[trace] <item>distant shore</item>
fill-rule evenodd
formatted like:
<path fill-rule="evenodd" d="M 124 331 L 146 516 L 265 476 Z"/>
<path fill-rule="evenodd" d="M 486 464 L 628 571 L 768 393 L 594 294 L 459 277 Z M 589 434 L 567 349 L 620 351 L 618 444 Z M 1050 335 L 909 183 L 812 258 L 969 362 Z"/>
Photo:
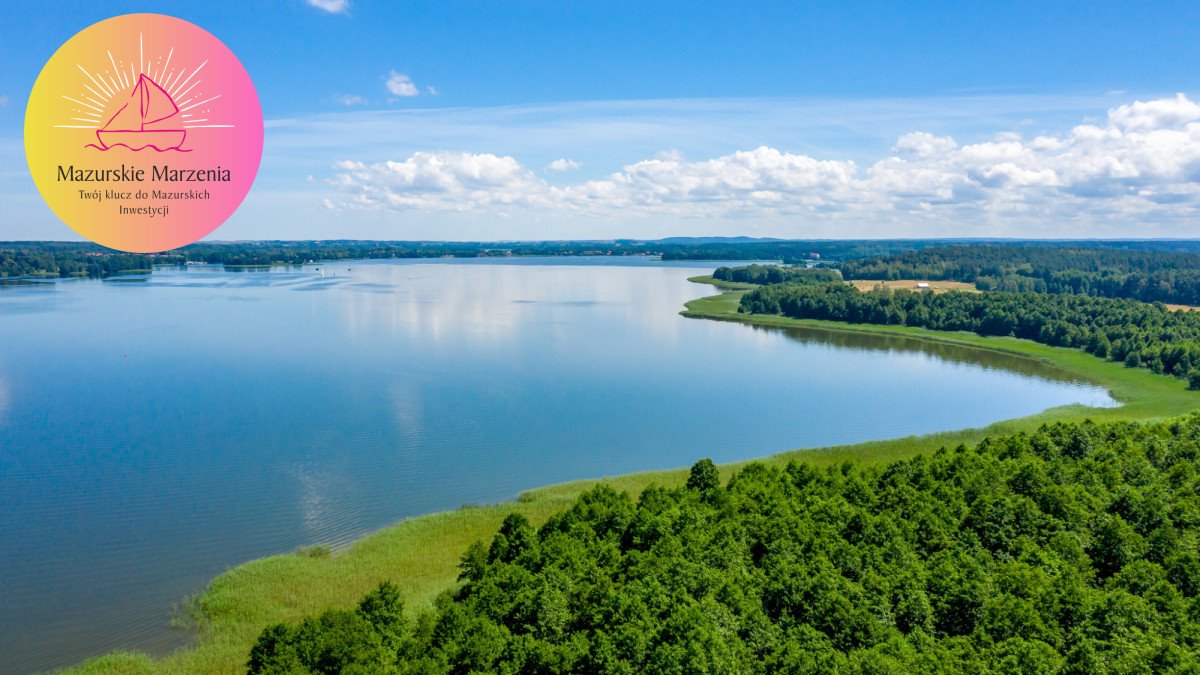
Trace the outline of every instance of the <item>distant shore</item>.
<path fill-rule="evenodd" d="M 687 479 L 687 469 L 683 468 L 572 482 L 526 491 L 513 501 L 410 518 L 367 536 L 330 556 L 304 551 L 249 561 L 221 575 L 202 593 L 181 603 L 177 615 L 197 631 L 197 643 L 158 660 L 141 653 L 117 652 L 90 660 L 69 673 L 242 672 L 251 645 L 265 626 L 318 613 L 328 607 L 349 607 L 382 579 L 391 579 L 400 589 L 411 612 L 429 607 L 438 595 L 456 583 L 460 557 L 471 542 L 490 539 L 506 515 L 520 512 L 537 525 L 571 504 L 580 493 L 601 482 L 636 495 L 649 484 L 680 485 Z M 724 477 L 751 460 L 775 465 L 797 460 L 821 466 L 847 461 L 884 462 L 935 451 L 938 447 L 974 443 L 986 436 L 1031 431 L 1042 424 L 1083 419 L 1149 421 L 1177 416 L 1200 408 L 1200 392 L 1189 391 L 1183 381 L 1096 358 L 1079 350 L 1051 347 L 1015 338 L 982 337 L 969 333 L 945 333 L 904 327 L 856 325 L 737 313 L 738 301 L 751 285 L 722 282 L 703 275 L 689 280 L 722 288 L 724 293 L 687 302 L 682 315 L 689 318 L 728 321 L 781 328 L 806 327 L 845 332 L 891 334 L 1009 353 L 1051 364 L 1078 378 L 1105 387 L 1121 405 L 1113 408 L 1092 408 L 1079 405 L 1056 407 L 1028 417 L 997 422 L 986 427 L 848 445 L 796 450 L 721 466 Z"/>

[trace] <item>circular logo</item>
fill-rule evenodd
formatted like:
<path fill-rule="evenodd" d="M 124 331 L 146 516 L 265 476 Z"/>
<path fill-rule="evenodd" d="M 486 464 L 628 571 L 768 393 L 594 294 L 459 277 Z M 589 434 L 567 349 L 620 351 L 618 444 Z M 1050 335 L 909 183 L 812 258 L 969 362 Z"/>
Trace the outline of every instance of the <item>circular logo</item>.
<path fill-rule="evenodd" d="M 25 120 L 26 157 L 36 186 L 52 210 L 70 227 L 87 239 L 108 247 L 133 252 L 159 252 L 192 243 L 217 228 L 239 207 L 257 174 L 263 147 L 263 122 L 259 99 L 247 72 L 230 50 L 213 35 L 185 20 L 158 14 L 128 14 L 99 22 L 78 33 L 57 50 L 41 72 L 30 95 Z"/>

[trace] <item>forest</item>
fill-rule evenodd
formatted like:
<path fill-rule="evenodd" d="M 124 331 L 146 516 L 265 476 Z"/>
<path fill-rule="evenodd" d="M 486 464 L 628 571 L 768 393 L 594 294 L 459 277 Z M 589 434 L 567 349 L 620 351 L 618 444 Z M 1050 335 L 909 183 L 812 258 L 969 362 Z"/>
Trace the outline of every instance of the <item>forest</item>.
<path fill-rule="evenodd" d="M 685 239 L 661 241 L 661 254 L 664 260 L 776 260 L 791 264 L 813 261 L 838 261 L 874 256 L 887 256 L 935 245 L 934 240 L 832 240 L 804 241 L 754 240 L 689 242 Z"/>
<path fill-rule="evenodd" d="M 847 279 L 917 279 L 971 281 L 984 291 L 1028 291 L 1098 295 L 1182 304 L 1200 304 L 1200 243 L 1196 241 L 992 241 L 988 243 L 941 239 L 853 240 L 782 240 L 739 238 L 678 238 L 655 240 L 622 239 L 587 241 L 378 241 L 356 240 L 272 241 L 204 241 L 161 253 L 127 253 L 92 244 L 69 241 L 0 241 L 0 277 L 35 276 L 107 276 L 129 270 L 189 263 L 240 265 L 298 264 L 349 259 L 392 258 L 464 258 L 530 256 L 659 256 L 666 261 L 705 259 L 712 261 L 760 261 L 836 265 Z"/>
<path fill-rule="evenodd" d="M 80 276 L 101 277 L 129 269 L 149 269 L 153 265 L 182 265 L 190 262 L 234 266 L 298 265 L 313 262 L 357 259 L 518 257 L 523 256 L 660 256 L 665 260 L 701 259 L 706 260 L 843 260 L 854 257 L 888 255 L 933 242 L 891 241 L 769 241 L 741 238 L 680 238 L 652 240 L 473 242 L 387 241 L 352 240 L 200 242 L 157 254 L 131 254 L 81 242 L 0 242 L 0 277 L 38 276 Z"/>
<path fill-rule="evenodd" d="M 645 246 L 635 243 L 577 241 L 573 242 L 415 242 L 393 241 L 300 241 L 197 243 L 178 249 L 172 253 L 191 261 L 230 265 L 295 264 L 335 260 L 401 258 L 433 258 L 448 257 L 461 258 L 531 256 L 650 255 Z"/>
<path fill-rule="evenodd" d="M 939 246 L 895 255 L 846 261 L 839 266 L 847 279 L 913 279 L 950 280 L 975 283 L 978 289 L 1020 292 L 1065 293 L 1169 303 L 1200 305 L 1200 253 L 1102 248 L 1076 248 L 1049 246 L 976 246 Z"/>
<path fill-rule="evenodd" d="M 780 469 L 751 462 L 722 484 L 711 461 L 697 462 L 683 488 L 649 487 L 636 499 L 600 485 L 536 530 L 522 516 L 509 516 L 491 542 L 472 545 L 461 561 L 460 585 L 440 598 L 432 610 L 406 614 L 396 588 L 386 581 L 352 607 L 266 628 L 247 657 L 248 672 L 543 673 L 1003 672 L 1008 673 L 1073 673 L 1196 672 L 1200 667 L 1200 472 L 1200 415 L 1166 423 L 1063 423 L 877 466 L 849 462 L 822 469 L 795 461 Z"/>
<path fill-rule="evenodd" d="M 67 277 L 76 276 L 101 277 L 132 269 L 149 269 L 154 265 L 182 265 L 190 262 L 234 266 L 298 265 L 313 262 L 357 259 L 518 257 L 523 256 L 660 256 L 665 260 L 694 259 L 728 260 L 757 259 L 778 259 L 781 253 L 808 260 L 813 253 L 841 259 L 857 255 L 883 255 L 911 249 L 912 244 L 900 242 L 792 242 L 761 244 L 756 240 L 718 240 L 679 238 L 659 241 L 634 240 L 489 242 L 370 241 L 356 240 L 209 242 L 205 241 L 157 254 L 132 254 L 82 242 L 0 242 L 0 278 L 31 276 Z"/>
<path fill-rule="evenodd" d="M 1200 253 L 1200 241 L 1194 240 L 991 240 L 957 239 L 837 240 L 758 240 L 746 238 L 734 238 L 723 240 L 719 238 L 672 238 L 649 243 L 659 245 L 663 259 L 723 260 L 778 260 L 788 264 L 819 260 L 825 261 L 882 260 L 897 256 L 912 256 L 931 249 L 961 248 L 976 249 L 981 248 L 1000 249 L 1003 255 L 1018 258 L 1029 255 L 1021 249 L 1043 249 L 1050 258 L 1057 251 L 1066 249 L 1111 251 Z M 909 277 L 851 277 L 846 278 L 913 278 Z"/>
<path fill-rule="evenodd" d="M 151 267 L 153 260 L 149 256 L 119 252 L 91 244 L 60 242 L 10 242 L 0 244 L 0 278 L 7 278 L 27 276 L 100 278 L 131 270 L 145 270 Z"/>
<path fill-rule="evenodd" d="M 712 274 L 713 278 L 725 281 L 765 285 L 783 283 L 818 284 L 842 281 L 842 275 L 835 269 L 822 268 L 783 267 L 775 265 L 763 265 L 753 264 L 748 266 L 732 267 L 719 267 Z"/>
<path fill-rule="evenodd" d="M 0 278 L 28 276 L 75 277 L 102 277 L 128 270 L 189 263 L 236 265 L 291 265 L 334 260 L 399 258 L 463 258 L 528 256 L 659 256 L 664 260 L 759 260 L 840 266 L 846 279 L 922 278 L 972 281 L 983 290 L 1067 292 L 1187 304 L 1200 304 L 1200 241 L 1100 241 L 1066 242 L 935 240 L 771 240 L 744 238 L 677 238 L 655 240 L 472 242 L 390 241 L 343 240 L 202 242 L 156 254 L 131 254 L 83 242 L 0 242 Z"/>
<path fill-rule="evenodd" d="M 1200 312 L 1170 311 L 1162 305 L 1131 300 L 1074 295 L 1000 292 L 982 293 L 950 292 L 942 294 L 915 291 L 884 289 L 862 292 L 846 284 L 807 285 L 779 284 L 757 288 L 742 297 L 739 312 L 758 314 L 780 314 L 791 318 L 919 327 L 939 331 L 968 331 L 990 336 L 1014 336 L 1054 346 L 1079 348 L 1096 356 L 1161 373 L 1189 379 L 1193 387 L 1200 388 Z"/>

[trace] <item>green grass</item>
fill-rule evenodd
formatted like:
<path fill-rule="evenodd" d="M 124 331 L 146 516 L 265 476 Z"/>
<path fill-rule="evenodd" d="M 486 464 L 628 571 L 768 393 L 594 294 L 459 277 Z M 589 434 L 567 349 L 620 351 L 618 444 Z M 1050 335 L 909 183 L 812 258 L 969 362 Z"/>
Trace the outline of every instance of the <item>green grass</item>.
<path fill-rule="evenodd" d="M 747 290 L 751 290 L 758 287 L 757 284 L 719 280 L 708 274 L 703 276 L 691 277 L 687 280 L 692 282 L 709 284 L 725 290 L 737 290 L 742 291 Z"/>
<path fill-rule="evenodd" d="M 411 612 L 429 607 L 435 597 L 455 583 L 459 558 L 470 542 L 490 539 L 508 513 L 522 513 L 536 525 L 568 506 L 580 493 L 601 482 L 635 495 L 651 483 L 673 486 L 685 482 L 686 468 L 559 484 L 526 492 L 515 501 L 413 518 L 393 525 L 329 556 L 315 555 L 309 550 L 256 560 L 234 568 L 214 580 L 205 592 L 183 604 L 197 629 L 197 643 L 158 660 L 124 651 L 86 662 L 73 673 L 241 673 L 250 648 L 263 628 L 279 621 L 295 620 L 332 607 L 347 608 L 382 580 L 390 579 L 400 587 Z M 736 312 L 742 292 L 736 291 L 688 302 L 683 316 L 785 327 L 808 326 L 831 330 L 899 334 L 1016 354 L 1046 362 L 1108 389 L 1122 407 L 1102 409 L 1074 405 L 1054 408 L 1029 417 L 999 422 L 986 427 L 882 441 L 787 452 L 758 460 L 774 465 L 797 459 L 820 466 L 847 461 L 884 462 L 997 435 L 1033 429 L 1045 422 L 1081 420 L 1151 420 L 1169 418 L 1200 408 L 1200 392 L 1189 391 L 1181 380 L 1102 360 L 1082 352 L 1009 338 L 982 337 L 968 333 L 942 333 L 903 327 L 857 325 L 795 320 L 776 316 L 740 315 Z M 691 280 L 720 286 L 753 287 L 697 277 Z M 721 472 L 726 477 L 743 463 L 722 465 Z"/>

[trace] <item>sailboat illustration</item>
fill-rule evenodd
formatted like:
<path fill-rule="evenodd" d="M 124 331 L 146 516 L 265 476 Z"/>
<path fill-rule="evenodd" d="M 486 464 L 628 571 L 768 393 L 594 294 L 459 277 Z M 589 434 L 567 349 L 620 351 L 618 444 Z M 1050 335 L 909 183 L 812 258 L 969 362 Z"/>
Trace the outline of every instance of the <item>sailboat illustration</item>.
<path fill-rule="evenodd" d="M 164 89 L 145 74 L 141 74 L 128 101 L 96 132 L 99 143 L 98 149 L 107 150 L 120 145 L 135 151 L 150 147 L 159 152 L 170 150 L 184 151 L 181 147 L 186 137 L 178 107 L 173 99 Z"/>

